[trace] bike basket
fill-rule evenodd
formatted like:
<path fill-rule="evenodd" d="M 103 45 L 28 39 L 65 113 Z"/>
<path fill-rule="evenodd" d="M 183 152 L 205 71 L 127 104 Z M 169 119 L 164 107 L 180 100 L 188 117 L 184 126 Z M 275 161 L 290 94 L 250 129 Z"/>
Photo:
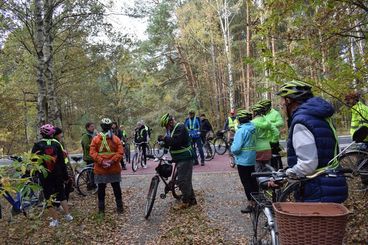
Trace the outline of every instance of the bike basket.
<path fill-rule="evenodd" d="M 342 244 L 349 212 L 347 208 L 341 204 L 333 203 L 302 203 L 281 202 L 272 204 L 276 214 L 276 221 L 279 233 L 280 244 L 287 245 L 316 244 L 321 245 L 326 244 Z"/>
<path fill-rule="evenodd" d="M 161 177 L 166 178 L 170 177 L 172 173 L 173 168 L 174 167 L 170 164 L 163 163 L 165 164 L 161 164 L 157 167 L 156 168 L 157 173 L 161 176 Z"/>

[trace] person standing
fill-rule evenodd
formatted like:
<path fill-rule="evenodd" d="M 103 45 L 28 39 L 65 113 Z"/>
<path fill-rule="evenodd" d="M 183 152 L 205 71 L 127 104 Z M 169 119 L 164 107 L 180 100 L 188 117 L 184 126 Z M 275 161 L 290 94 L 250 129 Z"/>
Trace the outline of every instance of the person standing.
<path fill-rule="evenodd" d="M 96 136 L 95 129 L 95 125 L 91 122 L 87 122 L 85 125 L 86 132 L 82 134 L 81 143 L 83 151 L 83 159 L 86 164 L 93 164 L 94 161 L 90 155 L 90 145 L 94 136 Z"/>
<path fill-rule="evenodd" d="M 255 178 L 251 176 L 251 173 L 255 171 L 256 154 L 255 147 L 256 146 L 255 139 L 255 134 L 256 130 L 255 127 L 251 121 L 252 117 L 252 113 L 245 110 L 239 110 L 237 116 L 238 114 L 239 125 L 234 137 L 234 140 L 231 146 L 231 151 L 235 157 L 235 164 L 237 165 L 238 173 L 246 195 L 248 202 L 247 208 L 240 209 L 242 213 L 247 213 L 251 212 L 254 205 L 254 203 L 250 194 L 257 191 L 257 183 Z"/>
<path fill-rule="evenodd" d="M 124 147 L 123 138 L 123 133 L 119 127 L 118 126 L 117 122 L 113 122 L 112 124 L 112 128 L 111 130 L 113 134 L 117 136 L 120 139 L 121 145 L 122 143 Z M 122 170 L 126 170 L 126 167 L 124 162 L 124 158 L 122 158 L 120 164 L 121 162 Z"/>
<path fill-rule="evenodd" d="M 199 153 L 201 161 L 201 166 L 204 166 L 204 155 L 202 142 L 201 138 L 200 129 L 201 126 L 200 121 L 198 117 L 195 117 L 195 113 L 193 110 L 189 111 L 189 117 L 187 117 L 184 123 L 184 124 L 189 132 L 192 142 L 192 146 L 195 152 L 199 151 Z M 198 160 L 196 156 L 195 158 L 195 164 L 193 165 L 198 165 Z"/>
<path fill-rule="evenodd" d="M 195 155 L 194 151 L 191 144 L 191 139 L 187 130 L 184 124 L 178 123 L 175 121 L 174 117 L 167 113 L 161 117 L 160 122 L 161 127 L 166 128 L 166 136 L 158 136 L 158 141 L 164 143 L 164 147 L 169 148 L 172 159 L 176 164 L 178 176 L 177 182 L 180 189 L 182 193 L 182 202 L 173 208 L 175 209 L 184 209 L 197 204 L 194 191 L 193 192 L 192 180 L 193 166 Z"/>
<path fill-rule="evenodd" d="M 237 117 L 235 110 L 236 109 L 232 109 L 230 110 L 230 114 L 227 118 L 224 125 L 224 130 L 227 131 L 227 139 L 228 141 L 233 137 L 239 123 Z"/>
<path fill-rule="evenodd" d="M 205 114 L 201 114 L 200 119 L 200 130 L 202 142 L 205 143 L 207 138 L 211 132 L 212 134 L 213 132 L 213 128 L 211 124 L 208 119 L 207 119 Z"/>
<path fill-rule="evenodd" d="M 46 124 L 40 127 L 40 133 L 42 138 L 39 142 L 35 143 L 32 149 L 32 153 L 42 156 L 47 156 L 48 160 L 43 160 L 43 164 L 48 172 L 47 177 L 42 174 L 39 175 L 40 179 L 41 185 L 43 189 L 44 198 L 47 200 L 52 200 L 52 206 L 48 206 L 49 213 L 52 219 L 49 224 L 50 227 L 55 227 L 59 226 L 58 214 L 54 206 L 59 207 L 57 206 L 61 205 L 65 213 L 65 218 L 68 222 L 73 220 L 73 216 L 69 213 L 69 209 L 65 192 L 64 182 L 68 180 L 68 176 L 65 162 L 64 158 L 64 154 L 61 148 L 59 143 L 53 138 L 55 131 L 54 126 L 50 124 Z M 55 195 L 55 199 L 51 198 Z"/>
<path fill-rule="evenodd" d="M 354 92 L 350 93 L 345 96 L 345 101 L 347 105 L 351 108 L 351 112 L 352 114 L 350 132 L 351 136 L 353 136 L 354 132 L 361 126 L 368 126 L 368 106 L 364 104 L 361 100 L 361 96 L 360 93 Z M 368 145 L 368 138 L 366 138 L 365 141 Z"/>
<path fill-rule="evenodd" d="M 144 163 L 143 168 L 147 168 L 147 155 L 148 135 L 148 131 L 146 127 L 142 122 L 143 121 L 138 121 L 137 124 L 134 135 L 134 142 L 140 145 L 137 147 L 141 147 L 143 155 Z"/>
<path fill-rule="evenodd" d="M 94 174 L 95 182 L 98 186 L 98 209 L 99 213 L 104 214 L 105 212 L 105 191 L 107 183 L 110 183 L 113 189 L 118 213 L 122 213 L 123 209 L 122 194 L 120 185 L 121 179 L 121 168 L 120 161 L 123 156 L 124 150 L 119 138 L 111 132 L 112 121 L 108 118 L 103 118 L 100 125 L 102 130 L 103 131 L 93 138 L 90 147 L 90 154 L 94 162 Z"/>
<path fill-rule="evenodd" d="M 330 103 L 319 97 L 314 97 L 312 91 L 312 87 L 305 83 L 297 81 L 291 81 L 282 85 L 277 93 L 281 98 L 281 104 L 284 111 L 288 118 L 288 122 L 289 132 L 287 144 L 287 159 L 289 168 L 285 172 L 290 177 L 304 177 L 312 174 L 327 167 L 333 169 L 337 169 L 340 164 L 336 161 L 330 163 L 330 160 L 334 158 L 338 152 L 338 140 L 335 128 L 331 122 L 331 118 L 334 113 L 334 109 Z M 335 202 L 340 203 L 345 201 L 348 196 L 348 189 L 345 176 L 337 173 L 334 177 L 321 175 L 304 183 L 303 189 L 296 192 L 295 196 L 298 201 L 313 202 Z"/>

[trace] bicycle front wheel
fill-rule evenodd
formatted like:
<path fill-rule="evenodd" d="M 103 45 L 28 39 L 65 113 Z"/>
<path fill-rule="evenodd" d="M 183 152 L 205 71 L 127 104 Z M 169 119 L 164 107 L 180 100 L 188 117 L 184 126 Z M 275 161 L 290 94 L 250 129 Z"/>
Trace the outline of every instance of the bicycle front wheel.
<path fill-rule="evenodd" d="M 91 167 L 86 167 L 78 174 L 76 183 L 77 185 L 77 189 L 80 194 L 84 196 L 86 196 L 94 194 L 97 192 L 97 186 L 94 181 L 94 177 L 93 170 Z"/>
<path fill-rule="evenodd" d="M 223 138 L 216 138 L 214 142 L 214 144 L 215 152 L 220 155 L 226 154 L 225 153 L 227 150 L 228 146 L 226 142 Z"/>
<path fill-rule="evenodd" d="M 213 159 L 215 155 L 214 146 L 209 142 L 205 143 L 205 144 L 203 148 L 204 149 L 205 161 L 209 161 Z"/>
<path fill-rule="evenodd" d="M 144 217 L 145 217 L 146 220 L 150 216 L 154 203 L 157 192 L 158 185 L 159 183 L 159 178 L 157 175 L 152 178 L 147 196 L 146 200 Z"/>
<path fill-rule="evenodd" d="M 31 220 L 39 219 L 43 214 L 46 206 L 46 202 L 44 200 L 43 191 L 41 190 L 31 190 L 30 192 L 25 194 L 22 198 L 21 210 L 26 217 Z"/>
<path fill-rule="evenodd" d="M 182 197 L 182 192 L 181 192 L 179 187 L 177 183 L 178 175 L 177 171 L 175 171 L 175 173 L 173 175 L 172 179 L 169 184 L 169 185 L 171 189 L 172 194 L 175 199 L 180 200 Z"/>
<path fill-rule="evenodd" d="M 270 222 L 268 220 L 267 216 L 265 212 L 267 208 L 262 209 L 258 207 L 259 208 L 257 211 L 253 211 L 251 215 L 254 217 L 252 217 L 253 231 L 254 231 L 253 238 L 253 243 L 251 244 L 258 244 L 277 245 L 278 243 L 276 232 L 275 233 L 274 221 Z M 268 211 L 270 211 L 269 208 Z"/>

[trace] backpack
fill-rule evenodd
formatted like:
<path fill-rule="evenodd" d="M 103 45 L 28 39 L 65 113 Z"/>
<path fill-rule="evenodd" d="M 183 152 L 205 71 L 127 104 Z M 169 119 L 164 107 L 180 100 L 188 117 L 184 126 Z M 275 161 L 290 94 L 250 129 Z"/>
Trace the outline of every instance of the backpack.
<path fill-rule="evenodd" d="M 49 172 L 53 172 L 54 171 L 57 159 L 57 153 L 54 145 L 52 145 L 52 140 L 50 139 L 42 139 L 41 141 L 46 143 L 43 147 L 39 154 L 45 156 L 44 160 L 43 158 L 43 163 Z"/>

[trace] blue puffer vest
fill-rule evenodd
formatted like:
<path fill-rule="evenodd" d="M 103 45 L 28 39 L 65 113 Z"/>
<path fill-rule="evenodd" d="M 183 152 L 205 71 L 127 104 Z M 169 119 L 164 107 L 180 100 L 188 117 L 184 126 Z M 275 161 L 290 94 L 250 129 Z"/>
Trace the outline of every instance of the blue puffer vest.
<path fill-rule="evenodd" d="M 302 124 L 313 134 L 316 144 L 319 162 L 318 163 L 318 168 L 325 167 L 330 160 L 334 157 L 335 153 L 336 141 L 335 136 L 326 119 L 327 118 L 332 116 L 334 112 L 333 107 L 326 101 L 318 97 L 313 97 L 305 102 L 295 110 L 289 122 L 289 128 L 290 130 L 287 144 L 288 154 L 288 163 L 289 167 L 293 167 L 297 162 L 297 157 L 294 148 L 292 144 L 293 140 L 293 129 L 296 124 Z M 303 193 L 299 198 L 307 202 L 336 202 L 340 203 L 346 200 L 348 192 L 346 181 L 344 176 L 332 177 L 320 176 L 305 183 Z"/>

